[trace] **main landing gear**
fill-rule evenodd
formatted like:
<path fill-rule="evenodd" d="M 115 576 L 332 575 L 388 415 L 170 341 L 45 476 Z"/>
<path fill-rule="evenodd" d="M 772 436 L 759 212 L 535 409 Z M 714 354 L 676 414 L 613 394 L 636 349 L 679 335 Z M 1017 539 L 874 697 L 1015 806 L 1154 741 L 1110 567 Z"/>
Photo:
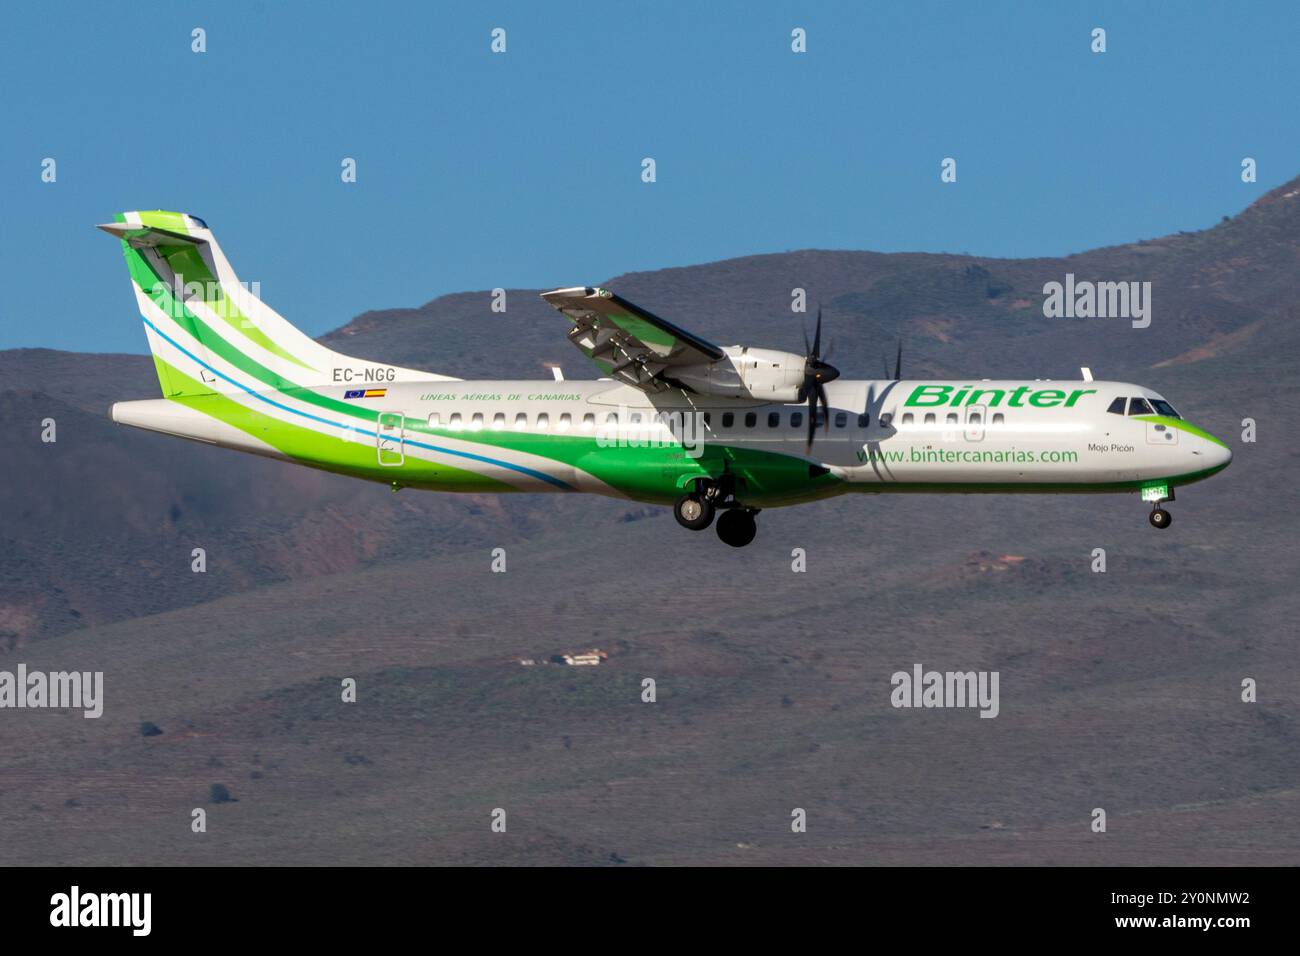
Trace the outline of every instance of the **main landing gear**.
<path fill-rule="evenodd" d="M 679 524 L 690 530 L 703 530 L 711 524 L 714 518 L 716 507 L 711 499 L 693 494 L 685 494 L 678 498 L 674 506 L 674 515 Z"/>
<path fill-rule="evenodd" d="M 674 506 L 674 515 L 678 523 L 691 530 L 702 530 L 710 525 L 718 511 L 723 511 L 718 517 L 716 530 L 720 540 L 733 547 L 742 547 L 752 542 L 756 534 L 756 524 L 754 518 L 759 509 L 744 507 L 734 500 L 734 486 L 729 475 L 724 475 L 722 482 L 703 479 L 697 482 L 694 490 L 679 497 Z"/>
<path fill-rule="evenodd" d="M 736 548 L 743 547 L 752 542 L 756 534 L 755 509 L 737 508 L 725 511 L 719 518 L 717 524 L 717 533 L 720 539 L 728 545 Z"/>

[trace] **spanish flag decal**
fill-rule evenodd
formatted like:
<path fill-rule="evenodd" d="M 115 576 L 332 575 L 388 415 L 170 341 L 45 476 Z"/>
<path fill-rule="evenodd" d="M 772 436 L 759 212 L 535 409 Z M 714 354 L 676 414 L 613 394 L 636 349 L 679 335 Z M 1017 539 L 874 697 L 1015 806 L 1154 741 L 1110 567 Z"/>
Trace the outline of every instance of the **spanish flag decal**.
<path fill-rule="evenodd" d="M 380 388 L 376 389 L 359 389 L 346 391 L 343 398 L 347 399 L 382 398 L 386 396 L 386 388 Z"/>

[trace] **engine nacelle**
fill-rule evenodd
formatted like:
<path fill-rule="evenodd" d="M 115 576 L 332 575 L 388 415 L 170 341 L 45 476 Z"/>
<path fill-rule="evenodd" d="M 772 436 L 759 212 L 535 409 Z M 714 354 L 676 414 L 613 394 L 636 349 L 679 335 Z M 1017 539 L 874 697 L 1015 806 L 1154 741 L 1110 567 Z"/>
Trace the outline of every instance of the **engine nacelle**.
<path fill-rule="evenodd" d="M 698 393 L 723 397 L 750 398 L 771 402 L 792 403 L 800 400 L 800 392 L 805 380 L 806 357 L 799 354 L 759 348 L 730 346 L 722 349 L 725 357 L 711 363 L 671 368 L 665 373 L 683 385 Z"/>

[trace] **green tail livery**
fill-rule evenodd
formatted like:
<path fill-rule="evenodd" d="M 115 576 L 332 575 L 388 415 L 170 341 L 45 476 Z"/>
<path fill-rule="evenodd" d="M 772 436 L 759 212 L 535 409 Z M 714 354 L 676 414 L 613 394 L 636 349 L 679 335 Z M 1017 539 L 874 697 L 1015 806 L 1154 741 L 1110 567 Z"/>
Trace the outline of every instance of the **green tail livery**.
<path fill-rule="evenodd" d="M 239 281 L 206 223 L 194 215 L 150 210 L 123 213 L 99 228 L 119 238 L 156 368 L 163 398 L 115 403 L 111 417 L 119 423 L 405 488 L 468 492 L 588 492 L 672 506 L 679 524 L 697 531 L 715 522 L 720 539 L 737 548 L 754 540 L 758 511 L 853 492 L 1067 493 L 1136 492 L 1152 503 L 1151 524 L 1167 528 L 1173 490 L 1224 470 L 1233 458 L 1225 442 L 1186 422 L 1166 399 L 1141 385 L 1096 381 L 913 381 L 902 379 L 900 360 L 891 378 L 849 381 L 821 357 L 821 315 L 804 354 L 738 346 L 719 347 L 601 288 L 573 287 L 542 294 L 568 320 L 567 338 L 596 365 L 603 377 L 590 381 L 473 381 L 342 355 L 301 333 Z"/>

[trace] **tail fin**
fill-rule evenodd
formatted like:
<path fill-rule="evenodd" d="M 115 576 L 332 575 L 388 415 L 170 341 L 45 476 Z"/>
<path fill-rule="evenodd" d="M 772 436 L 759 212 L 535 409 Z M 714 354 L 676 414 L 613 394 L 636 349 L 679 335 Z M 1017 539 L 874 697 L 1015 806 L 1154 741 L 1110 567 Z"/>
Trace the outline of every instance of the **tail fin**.
<path fill-rule="evenodd" d="M 124 212 L 98 228 L 120 238 L 164 397 L 185 397 L 193 395 L 421 380 L 445 380 L 451 377 L 350 357 L 328 349 L 301 332 L 258 298 L 258 285 L 241 284 L 205 222 L 196 216 L 164 211 Z"/>

